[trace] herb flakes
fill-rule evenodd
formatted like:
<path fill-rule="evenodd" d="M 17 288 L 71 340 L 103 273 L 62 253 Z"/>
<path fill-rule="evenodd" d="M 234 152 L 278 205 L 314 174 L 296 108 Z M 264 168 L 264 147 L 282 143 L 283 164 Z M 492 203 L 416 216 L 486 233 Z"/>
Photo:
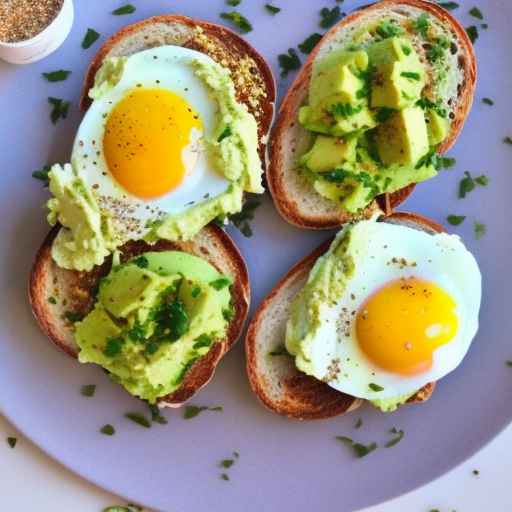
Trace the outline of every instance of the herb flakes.
<path fill-rule="evenodd" d="M 222 406 L 216 406 L 212 407 L 206 406 L 200 406 L 190 405 L 185 407 L 183 414 L 183 418 L 187 420 L 193 418 L 197 416 L 204 411 L 209 411 L 220 412 L 224 411 Z"/>
<path fill-rule="evenodd" d="M 59 119 L 64 119 L 67 117 L 70 105 L 70 102 L 59 98 L 52 97 L 48 97 L 48 101 L 52 108 L 50 115 L 50 118 L 53 124 L 56 124 Z"/>
<path fill-rule="evenodd" d="M 43 182 L 44 186 L 48 188 L 49 182 L 49 175 L 48 175 L 51 169 L 51 166 L 47 165 L 46 165 L 40 169 L 36 170 L 32 172 L 32 177 L 42 182 Z"/>
<path fill-rule="evenodd" d="M 487 97 L 483 97 L 485 98 L 482 98 L 482 102 L 487 105 L 492 106 L 494 105 L 494 101 L 491 99 Z"/>
<path fill-rule="evenodd" d="M 114 10 L 111 14 L 116 15 L 124 15 L 131 14 L 136 11 L 136 7 L 131 4 L 126 4 Z"/>
<path fill-rule="evenodd" d="M 394 427 L 388 431 L 395 436 L 389 441 L 385 444 L 385 448 L 390 448 L 394 446 L 400 442 L 403 438 L 405 434 L 403 430 L 399 430 Z"/>
<path fill-rule="evenodd" d="M 236 7 L 237 6 L 241 3 L 241 0 L 226 0 L 226 4 L 230 6 Z"/>
<path fill-rule="evenodd" d="M 439 2 L 439 5 L 445 9 L 448 10 L 454 10 L 458 8 L 459 8 L 459 4 L 457 2 L 451 1 L 447 1 L 449 2 Z"/>
<path fill-rule="evenodd" d="M 482 238 L 486 233 L 487 227 L 486 229 L 486 225 L 475 220 L 474 225 L 474 234 L 476 239 L 478 240 Z"/>
<path fill-rule="evenodd" d="M 503 138 L 503 143 L 510 145 L 512 145 L 512 137 L 508 136 L 507 136 Z"/>
<path fill-rule="evenodd" d="M 362 418 L 358 418 L 358 419 L 354 425 L 354 428 L 357 429 L 361 428 L 362 424 L 363 426 L 363 422 Z"/>
<path fill-rule="evenodd" d="M 125 414 L 125 418 L 126 418 L 139 425 L 145 428 L 149 428 L 151 427 L 151 423 L 150 422 L 143 414 L 134 412 L 130 412 Z"/>
<path fill-rule="evenodd" d="M 101 426 L 100 433 L 101 433 L 108 436 L 111 436 L 115 434 L 115 429 L 111 424 L 107 424 L 102 427 Z"/>
<path fill-rule="evenodd" d="M 100 36 L 100 34 L 94 30 L 90 28 L 89 27 L 82 41 L 81 45 L 83 49 L 87 49 L 90 47 L 97 41 Z"/>
<path fill-rule="evenodd" d="M 275 6 L 267 3 L 266 5 L 265 3 L 265 8 L 270 14 L 274 15 L 280 12 L 281 10 L 281 8 Z"/>
<path fill-rule="evenodd" d="M 430 24 L 428 15 L 425 13 L 423 13 L 414 21 L 413 26 L 414 30 L 420 34 L 423 38 L 427 39 L 428 37 L 428 32 Z"/>
<path fill-rule="evenodd" d="M 379 385 L 374 383 L 370 383 L 369 386 L 369 387 L 372 391 L 379 392 L 385 389 L 383 387 Z"/>
<path fill-rule="evenodd" d="M 452 215 L 448 215 L 447 218 L 448 223 L 454 226 L 457 226 L 461 224 L 466 218 L 467 217 L 462 215 L 458 215 L 450 214 Z"/>
<path fill-rule="evenodd" d="M 484 18 L 483 15 L 481 11 L 478 7 L 474 7 L 469 10 L 469 14 L 475 18 L 481 20 L 485 19 Z"/>
<path fill-rule="evenodd" d="M 281 69 L 281 77 L 286 77 L 289 72 L 299 69 L 301 65 L 301 62 L 295 49 L 289 48 L 287 54 L 278 54 L 278 62 Z"/>
<path fill-rule="evenodd" d="M 323 37 L 320 33 L 314 33 L 309 36 L 301 43 L 298 46 L 301 52 L 305 54 L 309 54 Z"/>
<path fill-rule="evenodd" d="M 241 33 L 247 33 L 253 30 L 252 25 L 246 17 L 236 11 L 232 11 L 230 12 L 222 12 L 220 15 L 221 18 L 226 20 L 230 22 L 239 29 Z"/>
<path fill-rule="evenodd" d="M 318 25 L 322 28 L 327 29 L 331 27 L 338 21 L 342 18 L 342 14 L 339 6 L 336 6 L 331 9 L 325 7 L 320 10 L 320 15 L 321 19 Z"/>
<path fill-rule="evenodd" d="M 345 436 L 336 436 L 336 440 L 341 442 L 352 448 L 354 455 L 358 458 L 364 457 L 373 451 L 378 447 L 377 443 L 373 442 L 367 445 L 356 442 L 350 438 Z"/>
<path fill-rule="evenodd" d="M 17 443 L 17 438 L 15 437 L 7 437 L 6 442 L 7 440 L 7 443 L 11 449 L 14 449 Z"/>
<path fill-rule="evenodd" d="M 66 80 L 69 75 L 71 74 L 71 71 L 67 70 L 56 70 L 58 71 L 48 72 L 43 72 L 42 75 L 48 82 L 57 82 Z"/>
<path fill-rule="evenodd" d="M 261 204 L 260 198 L 255 197 L 251 197 L 246 199 L 244 203 L 240 212 L 233 214 L 228 215 L 227 218 L 245 237 L 251 237 L 253 233 L 252 229 L 250 225 L 250 221 L 254 220 L 255 211 Z"/>
<path fill-rule="evenodd" d="M 224 473 L 223 472 L 220 476 L 221 479 L 227 481 L 231 480 L 230 479 L 228 474 Z"/>
<path fill-rule="evenodd" d="M 160 409 L 156 404 L 152 404 L 148 403 L 148 407 L 151 415 L 151 418 L 152 422 L 158 423 L 163 425 L 168 423 L 167 419 L 161 414 Z"/>
<path fill-rule="evenodd" d="M 481 186 L 485 186 L 489 183 L 489 179 L 487 176 L 483 175 L 473 178 L 467 170 L 464 174 L 464 178 L 460 181 L 459 186 L 459 198 L 465 198 L 467 194 L 475 189 L 477 184 Z"/>
<path fill-rule="evenodd" d="M 479 36 L 478 30 L 476 26 L 475 25 L 471 25 L 471 26 L 465 28 L 465 29 L 470 40 L 473 44 L 475 43 Z"/>
<path fill-rule="evenodd" d="M 95 384 L 91 384 L 89 385 L 85 385 L 81 387 L 81 395 L 88 398 L 93 397 L 95 393 L 96 389 L 96 385 Z"/>
<path fill-rule="evenodd" d="M 230 278 L 223 276 L 220 277 L 210 282 L 209 285 L 213 288 L 218 291 L 230 285 L 231 285 L 232 282 Z"/>

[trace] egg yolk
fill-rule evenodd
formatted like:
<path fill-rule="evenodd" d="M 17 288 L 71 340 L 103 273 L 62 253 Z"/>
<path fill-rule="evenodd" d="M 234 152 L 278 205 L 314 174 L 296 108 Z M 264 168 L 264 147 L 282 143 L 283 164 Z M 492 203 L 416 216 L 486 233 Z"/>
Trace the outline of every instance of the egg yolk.
<path fill-rule="evenodd" d="M 126 191 L 141 199 L 151 199 L 162 195 L 170 191 L 180 184 L 184 177 L 186 170 L 182 152 L 190 144 L 193 127 L 202 132 L 202 124 L 197 114 L 182 97 L 168 90 L 137 88 L 128 93 L 114 108 L 108 117 L 105 128 L 103 142 L 103 149 L 109 170 L 115 179 Z"/>
<path fill-rule="evenodd" d="M 363 352 L 374 364 L 387 371 L 405 375 L 414 375 L 431 369 L 433 353 L 435 349 L 451 341 L 457 332 L 458 324 L 455 301 L 445 291 L 433 283 L 414 277 L 409 277 L 390 282 L 368 298 L 356 314 L 356 331 L 358 343 Z"/>

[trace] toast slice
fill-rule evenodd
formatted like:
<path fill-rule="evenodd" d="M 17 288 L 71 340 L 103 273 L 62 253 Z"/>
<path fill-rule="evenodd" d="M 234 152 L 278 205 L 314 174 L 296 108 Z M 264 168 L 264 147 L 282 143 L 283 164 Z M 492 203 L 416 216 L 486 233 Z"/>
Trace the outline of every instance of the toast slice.
<path fill-rule="evenodd" d="M 144 252 L 174 250 L 182 251 L 204 258 L 219 271 L 232 277 L 232 303 L 235 313 L 228 327 L 226 337 L 213 345 L 207 354 L 197 360 L 187 373 L 180 388 L 168 395 L 159 399 L 158 406 L 178 407 L 193 396 L 196 392 L 210 381 L 221 358 L 239 338 L 247 316 L 250 300 L 250 288 L 247 270 L 244 260 L 231 239 L 222 229 L 214 225 L 208 225 L 193 240 L 184 242 L 173 242 L 162 240 L 150 245 L 142 241 L 131 241 L 120 247 L 122 262 Z M 50 231 L 36 255 L 29 282 L 29 299 L 36 319 L 41 329 L 55 345 L 69 355 L 76 358 L 79 349 L 74 339 L 72 321 L 85 316 L 93 307 L 95 300 L 95 294 L 100 278 L 109 273 L 111 266 L 111 256 L 101 265 L 87 273 L 59 268 L 51 257 L 51 245 L 60 228 L 56 227 Z"/>
<path fill-rule="evenodd" d="M 290 313 L 292 300 L 305 284 L 311 269 L 318 258 L 327 251 L 332 241 L 330 238 L 305 258 L 296 264 L 277 284 L 257 309 L 249 326 L 245 342 L 246 346 L 247 370 L 251 387 L 263 405 L 277 413 L 299 420 L 324 419 L 355 410 L 363 401 L 334 389 L 323 382 L 297 370 L 293 358 L 286 355 L 269 355 L 274 351 L 278 351 L 284 344 L 286 324 Z M 385 222 L 395 223 L 422 230 L 433 234 L 444 231 L 443 227 L 427 218 L 412 213 L 395 213 L 385 219 Z M 420 403 L 425 401 L 431 396 L 436 383 L 428 383 L 407 401 L 411 403 Z"/>
<path fill-rule="evenodd" d="M 269 165 L 267 169 L 267 182 L 278 211 L 286 221 L 300 228 L 315 229 L 335 228 L 348 221 L 355 220 L 353 216 L 316 192 L 308 181 L 297 172 L 297 160 L 309 147 L 311 136 L 298 122 L 298 111 L 306 100 L 314 61 L 339 46 L 341 40 L 369 23 L 385 16 L 405 18 L 424 12 L 440 21 L 452 34 L 456 42 L 452 51 L 456 51 L 458 66 L 458 83 L 456 97 L 451 98 L 449 108 L 451 124 L 449 134 L 437 150 L 442 154 L 451 148 L 461 131 L 472 104 L 476 81 L 476 61 L 472 45 L 463 27 L 444 9 L 432 2 L 423 0 L 383 0 L 348 15 L 330 30 L 316 46 L 295 79 L 281 105 L 269 144 Z M 378 209 L 387 214 L 404 201 L 414 189 L 414 184 L 393 193 L 381 195 L 360 215 L 366 217 Z M 427 49 L 422 46 L 418 51 L 428 70 L 429 64 L 425 57 Z"/>
<path fill-rule="evenodd" d="M 80 102 L 80 108 L 84 111 L 92 104 L 87 92 L 94 86 L 95 75 L 106 58 L 126 56 L 148 49 L 164 45 L 175 45 L 198 51 L 207 55 L 230 71 L 237 95 L 237 99 L 247 107 L 257 121 L 260 146 L 259 151 L 262 162 L 266 160 L 266 143 L 271 125 L 273 121 L 276 92 L 275 81 L 271 70 L 264 58 L 246 41 L 233 31 L 223 26 L 178 15 L 160 15 L 126 26 L 108 39 L 99 50 L 90 64 L 84 80 Z"/>

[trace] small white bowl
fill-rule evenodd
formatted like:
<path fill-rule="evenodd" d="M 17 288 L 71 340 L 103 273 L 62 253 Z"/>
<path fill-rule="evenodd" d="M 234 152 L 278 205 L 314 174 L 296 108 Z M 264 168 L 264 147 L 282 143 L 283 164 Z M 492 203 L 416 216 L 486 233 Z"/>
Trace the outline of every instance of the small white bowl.
<path fill-rule="evenodd" d="M 54 51 L 64 42 L 70 31 L 73 23 L 74 15 L 73 0 L 64 0 L 61 9 L 53 21 L 42 31 L 32 38 L 27 40 L 11 43 L 0 41 L 0 58 L 8 62 L 16 64 L 28 64 L 40 60 Z"/>

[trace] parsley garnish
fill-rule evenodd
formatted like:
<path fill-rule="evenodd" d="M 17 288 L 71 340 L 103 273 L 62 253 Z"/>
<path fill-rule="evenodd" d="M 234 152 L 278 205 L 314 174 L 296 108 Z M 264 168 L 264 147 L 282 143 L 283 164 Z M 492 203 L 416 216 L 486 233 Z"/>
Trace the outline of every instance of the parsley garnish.
<path fill-rule="evenodd" d="M 226 0 L 226 4 L 234 7 L 238 6 L 241 2 L 241 0 Z"/>
<path fill-rule="evenodd" d="M 512 137 L 508 136 L 506 136 L 505 138 L 504 136 L 503 142 L 507 144 L 512 145 Z"/>
<path fill-rule="evenodd" d="M 196 298 L 200 295 L 201 291 L 201 288 L 198 286 L 194 286 L 191 291 L 191 294 L 192 298 Z"/>
<path fill-rule="evenodd" d="M 251 228 L 249 222 L 254 219 L 255 210 L 261 205 L 260 199 L 253 197 L 246 200 L 245 201 L 241 211 L 237 213 L 228 215 L 227 219 L 246 237 L 251 237 L 253 233 Z"/>
<path fill-rule="evenodd" d="M 208 347 L 212 344 L 212 338 L 206 334 L 202 334 L 193 341 L 195 341 L 193 347 L 194 351 L 201 348 Z"/>
<path fill-rule="evenodd" d="M 430 62 L 436 62 L 443 57 L 445 51 L 450 45 L 449 41 L 445 36 L 438 38 L 436 42 L 428 49 L 427 53 L 427 57 Z"/>
<path fill-rule="evenodd" d="M 15 437 L 7 437 L 7 443 L 11 449 L 14 449 L 17 443 L 17 438 Z"/>
<path fill-rule="evenodd" d="M 494 101 L 491 99 L 487 97 L 483 97 L 485 98 L 482 98 L 482 102 L 487 105 L 492 106 L 494 105 Z"/>
<path fill-rule="evenodd" d="M 220 476 L 221 479 L 227 481 L 231 480 L 230 479 L 228 474 L 224 473 L 223 472 Z"/>
<path fill-rule="evenodd" d="M 512 360 L 507 360 L 505 364 L 509 367 L 512 367 Z"/>
<path fill-rule="evenodd" d="M 358 113 L 363 109 L 362 105 L 355 107 L 348 103 L 335 103 L 330 106 L 328 110 L 330 114 L 331 114 L 335 117 L 341 117 L 345 118 L 349 117 Z"/>
<path fill-rule="evenodd" d="M 149 410 L 151 415 L 151 420 L 154 422 L 161 424 L 166 424 L 168 423 L 167 419 L 163 416 L 161 414 L 159 407 L 155 404 L 150 404 L 148 403 Z"/>
<path fill-rule="evenodd" d="M 351 447 L 353 450 L 356 457 L 361 458 L 367 455 L 373 451 L 377 448 L 377 443 L 373 442 L 367 445 L 356 442 L 350 438 L 345 436 L 336 436 L 337 440 Z"/>
<path fill-rule="evenodd" d="M 146 428 L 150 428 L 151 427 L 151 423 L 150 422 L 143 414 L 139 413 L 126 413 L 125 416 L 128 419 L 141 426 Z"/>
<path fill-rule="evenodd" d="M 383 387 L 379 385 L 374 383 L 370 383 L 369 386 L 369 387 L 372 391 L 379 392 L 385 389 Z"/>
<path fill-rule="evenodd" d="M 444 169 L 448 169 L 453 167 L 456 163 L 456 158 L 438 156 L 436 164 L 436 169 L 438 170 L 442 168 Z"/>
<path fill-rule="evenodd" d="M 107 339 L 107 343 L 104 349 L 103 353 L 108 357 L 114 357 L 120 353 L 125 342 L 124 338 L 118 336 L 116 337 L 110 337 Z"/>
<path fill-rule="evenodd" d="M 270 4 L 266 3 L 265 6 L 266 10 L 273 15 L 274 15 L 280 12 L 281 10 L 281 8 L 279 8 Z"/>
<path fill-rule="evenodd" d="M 478 476 L 480 474 L 479 470 L 475 469 L 472 471 L 473 475 Z"/>
<path fill-rule="evenodd" d="M 475 220 L 474 225 L 474 231 L 475 237 L 477 240 L 483 237 L 486 233 L 486 225 Z"/>
<path fill-rule="evenodd" d="M 223 459 L 219 464 L 220 466 L 227 469 L 231 467 L 234 463 L 235 462 L 234 459 Z"/>
<path fill-rule="evenodd" d="M 94 44 L 100 36 L 100 34 L 94 30 L 90 28 L 88 28 L 81 45 L 83 49 L 87 49 Z"/>
<path fill-rule="evenodd" d="M 387 107 L 383 107 L 379 109 L 377 113 L 376 118 L 379 123 L 383 123 L 389 119 L 396 111 L 395 109 Z"/>
<path fill-rule="evenodd" d="M 268 353 L 269 356 L 288 356 L 290 355 L 285 346 L 283 345 L 279 345 L 273 350 Z"/>
<path fill-rule="evenodd" d="M 466 216 L 456 215 L 452 214 L 447 216 L 447 220 L 449 223 L 450 224 L 454 226 L 458 226 L 459 225 L 465 220 Z"/>
<path fill-rule="evenodd" d="M 49 183 L 49 178 L 48 174 L 51 169 L 51 166 L 47 165 L 46 165 L 40 169 L 37 170 L 32 172 L 32 177 L 38 180 L 42 181 L 45 187 L 48 187 Z"/>
<path fill-rule="evenodd" d="M 64 317 L 69 321 L 73 323 L 80 321 L 84 318 L 84 315 L 78 312 L 68 311 L 64 312 Z"/>
<path fill-rule="evenodd" d="M 422 13 L 414 22 L 413 25 L 414 29 L 424 38 L 428 38 L 429 21 L 429 17 L 426 13 Z"/>
<path fill-rule="evenodd" d="M 133 13 L 137 9 L 131 4 L 127 4 L 118 8 L 113 11 L 112 12 L 113 15 L 124 15 Z"/>
<path fill-rule="evenodd" d="M 278 54 L 278 62 L 281 69 L 281 77 L 286 77 L 290 71 L 296 70 L 300 68 L 301 62 L 295 49 L 289 48 L 287 54 Z"/>
<path fill-rule="evenodd" d="M 403 29 L 398 25 L 394 22 L 390 20 L 384 20 L 376 29 L 377 34 L 383 38 L 383 39 L 392 37 L 400 35 L 403 33 Z"/>
<path fill-rule="evenodd" d="M 71 73 L 71 71 L 67 70 L 57 70 L 59 71 L 47 72 L 42 73 L 42 75 L 47 81 L 52 82 L 65 81 Z"/>
<path fill-rule="evenodd" d="M 229 12 L 224 12 L 220 14 L 221 18 L 231 22 L 235 26 L 243 33 L 247 33 L 252 31 L 253 27 L 246 17 L 236 11 Z"/>
<path fill-rule="evenodd" d="M 362 418 L 359 418 L 354 425 L 354 428 L 357 429 L 361 428 L 362 424 L 363 426 L 363 422 Z"/>
<path fill-rule="evenodd" d="M 49 297 L 48 298 L 48 302 L 53 305 L 57 304 L 57 299 L 56 301 L 55 297 L 51 296 Z"/>
<path fill-rule="evenodd" d="M 445 109 L 441 106 L 441 102 L 434 103 L 427 98 L 419 98 L 421 99 L 416 102 L 416 105 L 421 107 L 423 110 L 432 109 L 440 116 L 446 119 L 447 115 L 446 109 Z"/>
<path fill-rule="evenodd" d="M 404 431 L 400 429 L 401 430 L 397 430 L 394 426 L 391 430 L 390 428 L 390 433 L 395 435 L 395 437 L 393 438 L 385 444 L 386 449 L 394 446 L 400 442 L 404 436 Z"/>
<path fill-rule="evenodd" d="M 86 385 L 82 386 L 81 391 L 81 395 L 85 397 L 93 397 L 95 393 L 96 389 L 96 385 L 94 385 L 90 384 L 92 385 Z"/>
<path fill-rule="evenodd" d="M 470 40 L 473 44 L 475 43 L 479 36 L 477 27 L 473 25 L 471 25 L 465 29 Z"/>
<path fill-rule="evenodd" d="M 146 256 L 142 255 L 133 260 L 133 263 L 140 268 L 147 268 L 149 264 L 149 262 Z"/>
<path fill-rule="evenodd" d="M 322 35 L 319 33 L 314 33 L 309 36 L 301 43 L 298 46 L 298 47 L 302 53 L 307 54 L 311 53 L 311 52 L 318 43 L 322 38 Z"/>
<path fill-rule="evenodd" d="M 479 8 L 475 7 L 474 7 L 469 10 L 469 14 L 474 17 L 480 20 L 483 20 L 483 15 Z"/>
<path fill-rule="evenodd" d="M 486 175 L 482 175 L 477 177 L 476 176 L 475 181 L 476 183 L 482 186 L 487 186 L 489 182 L 489 179 Z"/>
<path fill-rule="evenodd" d="M 209 285 L 216 290 L 220 290 L 226 287 L 227 286 L 231 285 L 231 279 L 227 277 L 223 276 L 211 282 L 210 281 Z"/>
<path fill-rule="evenodd" d="M 183 418 L 187 420 L 193 418 L 197 416 L 204 411 L 209 411 L 222 412 L 224 407 L 220 406 L 216 406 L 212 407 L 206 406 L 198 406 L 190 405 L 185 407 L 183 415 Z"/>
<path fill-rule="evenodd" d="M 439 5 L 445 9 L 448 10 L 454 10 L 458 8 L 459 6 L 459 4 L 458 3 L 451 1 L 447 1 L 449 2 L 439 2 Z"/>
<path fill-rule="evenodd" d="M 401 47 L 404 54 L 405 55 L 407 56 L 411 54 L 412 50 L 409 46 L 405 45 L 402 45 Z"/>
<path fill-rule="evenodd" d="M 53 124 L 56 124 L 59 119 L 66 119 L 70 105 L 70 102 L 63 100 L 59 98 L 52 97 L 48 97 L 48 101 L 52 107 L 50 118 Z"/>
<path fill-rule="evenodd" d="M 230 126 L 228 126 L 230 125 L 226 126 L 219 136 L 217 140 L 219 143 L 226 138 L 232 135 L 232 130 Z"/>
<path fill-rule="evenodd" d="M 235 312 L 233 306 L 228 307 L 230 308 L 224 308 L 222 311 L 223 318 L 228 322 L 229 322 L 234 318 L 235 314 Z"/>
<path fill-rule="evenodd" d="M 460 181 L 459 186 L 459 198 L 464 198 L 470 192 L 474 190 L 477 184 L 481 186 L 485 186 L 490 182 L 487 176 L 483 175 L 473 178 L 467 170 L 464 174 L 464 178 Z"/>
<path fill-rule="evenodd" d="M 105 424 L 100 430 L 101 433 L 105 435 L 111 436 L 115 434 L 115 428 L 110 424 Z"/>
<path fill-rule="evenodd" d="M 325 7 L 320 10 L 320 15 L 321 19 L 319 24 L 322 28 L 326 29 L 332 26 L 341 19 L 342 15 L 341 11 L 339 6 L 336 6 L 331 9 Z"/>

